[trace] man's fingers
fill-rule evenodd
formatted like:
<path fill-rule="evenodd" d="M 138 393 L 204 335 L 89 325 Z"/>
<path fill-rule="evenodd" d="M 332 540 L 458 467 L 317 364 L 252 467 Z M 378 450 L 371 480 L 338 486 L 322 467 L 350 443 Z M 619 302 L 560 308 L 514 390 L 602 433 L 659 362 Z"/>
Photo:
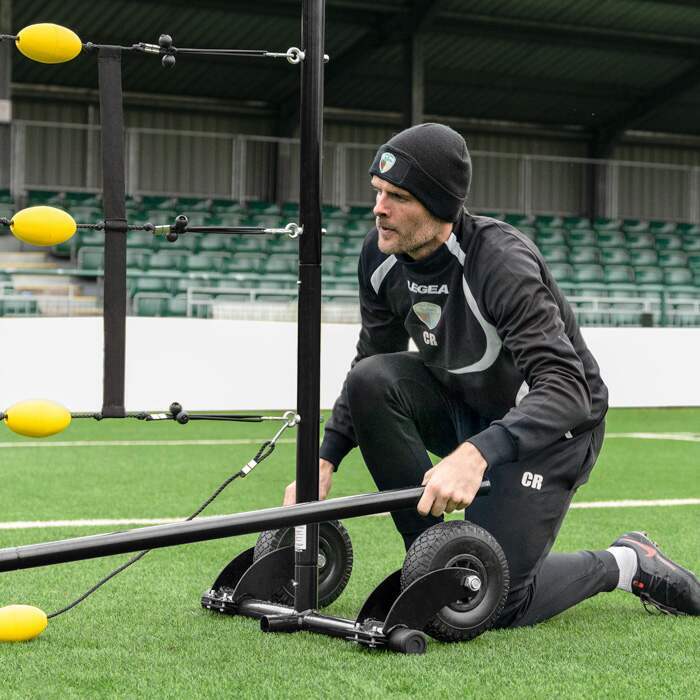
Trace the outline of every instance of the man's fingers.
<path fill-rule="evenodd" d="M 421 498 L 418 503 L 417 508 L 420 515 L 424 517 L 427 516 L 430 511 L 433 504 L 434 496 L 431 488 L 427 486 Z"/>
<path fill-rule="evenodd" d="M 283 506 L 295 504 L 296 500 L 296 482 L 293 482 L 286 487 L 283 500 Z"/>
<path fill-rule="evenodd" d="M 433 473 L 434 469 L 434 467 L 425 472 L 421 485 L 425 486 L 427 484 L 431 477 Z"/>
<path fill-rule="evenodd" d="M 437 496 L 434 501 L 430 511 L 433 516 L 438 517 L 444 513 L 447 504 L 447 500 L 445 497 L 441 497 Z"/>

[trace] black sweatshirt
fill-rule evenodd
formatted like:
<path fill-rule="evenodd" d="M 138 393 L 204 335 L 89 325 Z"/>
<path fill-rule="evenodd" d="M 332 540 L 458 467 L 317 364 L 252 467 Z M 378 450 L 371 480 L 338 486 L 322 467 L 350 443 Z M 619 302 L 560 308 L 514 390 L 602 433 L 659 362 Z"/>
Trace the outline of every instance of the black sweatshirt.
<path fill-rule="evenodd" d="M 491 467 L 525 458 L 560 440 L 582 432 L 602 421 L 607 409 L 607 389 L 600 376 L 598 364 L 585 344 L 571 309 L 534 244 L 512 226 L 488 217 L 474 216 L 464 210 L 447 242 L 427 257 L 417 261 L 403 254 L 386 256 L 378 249 L 378 233 L 374 228 L 365 239 L 358 266 L 362 326 L 353 366 L 364 357 L 407 350 L 409 336 L 413 339 L 424 362 L 436 379 L 490 424 L 483 431 L 469 438 Z M 345 455 L 357 444 L 344 385 L 325 430 L 320 456 L 338 466 Z"/>

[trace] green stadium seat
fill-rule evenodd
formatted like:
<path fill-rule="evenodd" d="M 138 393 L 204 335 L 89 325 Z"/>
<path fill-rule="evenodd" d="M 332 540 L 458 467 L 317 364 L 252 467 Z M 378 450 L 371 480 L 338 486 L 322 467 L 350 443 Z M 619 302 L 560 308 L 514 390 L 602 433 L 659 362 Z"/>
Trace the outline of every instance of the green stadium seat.
<path fill-rule="evenodd" d="M 233 257 L 227 261 L 225 268 L 225 272 L 231 273 L 252 274 L 257 273 L 264 265 L 267 256 L 260 254 L 237 253 Z"/>
<path fill-rule="evenodd" d="M 133 301 L 133 307 L 134 311 L 137 316 L 162 316 L 166 315 L 169 295 L 158 295 L 147 293 L 135 295 Z"/>
<path fill-rule="evenodd" d="M 601 231 L 620 230 L 622 223 L 620 219 L 613 219 L 605 217 L 599 217 L 594 220 L 593 224 L 593 228 L 597 231 Z"/>
<path fill-rule="evenodd" d="M 586 230 L 591 228 L 592 224 L 591 220 L 587 217 L 575 216 L 566 216 L 563 220 L 563 225 L 566 229 L 571 230 L 582 229 Z"/>
<path fill-rule="evenodd" d="M 250 212 L 256 214 L 271 215 L 275 215 L 279 216 L 281 209 L 279 205 L 273 202 L 261 200 L 251 200 L 247 202 L 247 207 Z"/>
<path fill-rule="evenodd" d="M 344 242 L 342 238 L 333 236 L 325 235 L 322 239 L 322 256 L 331 255 L 342 255 L 343 251 L 343 244 Z"/>
<path fill-rule="evenodd" d="M 656 251 L 652 249 L 648 249 L 644 248 L 640 249 L 633 248 L 628 251 L 629 253 L 630 261 L 633 266 L 638 267 L 656 266 L 658 263 L 658 255 Z"/>
<path fill-rule="evenodd" d="M 175 208 L 181 212 L 187 214 L 187 212 L 209 212 L 212 207 L 212 200 L 208 198 L 192 197 L 178 197 L 175 204 Z"/>
<path fill-rule="evenodd" d="M 231 235 L 230 237 L 220 236 L 226 240 L 226 248 L 230 251 L 236 253 L 242 252 L 246 253 L 263 254 L 266 249 L 267 241 L 267 237 L 262 235 Z"/>
<path fill-rule="evenodd" d="M 104 252 L 102 248 L 86 247 L 82 247 L 78 252 L 78 268 L 82 270 L 103 270 L 104 266 Z"/>
<path fill-rule="evenodd" d="M 265 274 L 275 273 L 282 274 L 292 274 L 298 271 L 298 261 L 295 257 L 291 257 L 284 255 L 273 255 L 268 258 L 263 269 Z"/>
<path fill-rule="evenodd" d="M 568 230 L 567 238 L 569 246 L 595 246 L 597 243 L 597 238 L 594 230 L 582 228 Z"/>
<path fill-rule="evenodd" d="M 502 220 L 516 228 L 520 228 L 522 226 L 535 226 L 535 216 L 519 213 L 507 213 Z"/>
<path fill-rule="evenodd" d="M 89 223 L 87 224 L 98 223 L 104 219 L 102 208 L 80 205 L 67 206 L 67 210 L 77 223 Z"/>
<path fill-rule="evenodd" d="M 188 226 L 202 226 L 207 225 L 211 217 L 209 212 L 204 210 L 198 211 L 188 210 L 184 211 L 181 209 L 177 209 L 178 215 L 183 214 L 188 218 Z"/>
<path fill-rule="evenodd" d="M 104 231 L 94 230 L 86 230 L 81 232 L 81 246 L 103 246 L 104 244 L 105 236 Z"/>
<path fill-rule="evenodd" d="M 554 263 L 548 267 L 550 271 L 557 283 L 571 281 L 573 278 L 573 267 L 567 263 Z"/>
<path fill-rule="evenodd" d="M 566 231 L 561 228 L 541 228 L 537 230 L 536 240 L 538 247 L 547 246 L 566 245 Z"/>
<path fill-rule="evenodd" d="M 627 265 L 606 265 L 604 268 L 604 280 L 606 284 L 633 284 L 635 281 L 634 269 Z"/>
<path fill-rule="evenodd" d="M 663 283 L 663 271 L 657 267 L 652 267 L 635 267 L 635 279 L 637 284 L 646 285 L 658 285 Z"/>
<path fill-rule="evenodd" d="M 700 271 L 700 251 L 695 252 L 691 252 L 687 254 L 687 263 L 690 268 L 695 271 Z"/>
<path fill-rule="evenodd" d="M 346 219 L 337 219 L 324 222 L 323 227 L 326 231 L 326 236 L 339 236 L 341 237 L 345 235 L 347 229 L 348 223 Z"/>
<path fill-rule="evenodd" d="M 187 298 L 185 294 L 180 294 L 167 299 L 165 315 L 171 317 L 183 317 L 187 316 Z"/>
<path fill-rule="evenodd" d="M 556 215 L 537 215 L 535 218 L 535 225 L 538 229 L 547 228 L 561 228 L 563 225 L 563 217 Z"/>
<path fill-rule="evenodd" d="M 298 257 L 299 247 L 299 243 L 298 239 L 291 239 L 288 235 L 281 236 L 269 237 L 266 250 L 271 254 L 283 254 L 291 256 Z"/>
<path fill-rule="evenodd" d="M 682 248 L 685 251 L 689 253 L 692 252 L 700 252 L 700 234 L 696 234 L 694 235 L 684 235 L 683 239 Z"/>
<path fill-rule="evenodd" d="M 139 200 L 135 199 L 134 201 L 139 201 L 143 209 L 174 209 L 177 202 L 176 198 L 168 195 L 144 195 Z"/>
<path fill-rule="evenodd" d="M 374 224 L 365 220 L 359 220 L 355 219 L 353 220 L 349 220 L 346 230 L 346 235 L 349 237 L 359 237 L 364 238 L 372 228 Z"/>
<path fill-rule="evenodd" d="M 649 229 L 651 233 L 655 235 L 660 234 L 667 234 L 676 232 L 678 226 L 676 222 L 664 221 L 651 221 L 649 224 Z"/>
<path fill-rule="evenodd" d="M 146 231 L 130 231 L 127 235 L 127 248 L 135 248 L 150 249 L 154 248 L 154 240 L 155 236 L 150 232 Z"/>
<path fill-rule="evenodd" d="M 238 227 L 248 225 L 248 215 L 242 211 L 240 212 L 217 212 L 215 216 L 210 217 L 209 222 L 211 225 L 215 225 L 231 227 Z"/>
<path fill-rule="evenodd" d="M 663 272 L 663 281 L 666 286 L 686 286 L 693 285 L 693 273 L 686 267 L 681 267 L 677 268 L 666 268 Z"/>
<path fill-rule="evenodd" d="M 358 258 L 345 257 L 340 260 L 336 266 L 334 274 L 337 277 L 353 277 L 357 280 L 358 268 Z"/>
<path fill-rule="evenodd" d="M 246 206 L 237 201 L 226 199 L 215 198 L 211 201 L 210 210 L 218 214 L 228 213 L 226 214 L 245 214 L 247 210 Z"/>
<path fill-rule="evenodd" d="M 686 236 L 700 235 L 700 224 L 694 223 L 678 223 L 676 228 L 676 232 L 681 235 Z"/>
<path fill-rule="evenodd" d="M 655 240 L 653 234 L 646 232 L 632 232 L 625 235 L 626 244 L 629 249 L 638 249 L 655 248 Z"/>
<path fill-rule="evenodd" d="M 564 262 L 564 263 L 568 261 L 569 251 L 566 246 L 543 246 L 540 250 L 543 257 L 548 264 Z"/>
<path fill-rule="evenodd" d="M 614 230 L 597 230 L 597 245 L 601 248 L 605 247 L 620 248 L 624 248 L 626 244 L 625 235 L 620 231 Z"/>
<path fill-rule="evenodd" d="M 346 256 L 358 257 L 362 250 L 363 244 L 363 240 L 359 239 L 350 239 L 344 243 L 343 248 L 343 254 Z"/>
<path fill-rule="evenodd" d="M 645 232 L 649 230 L 649 222 L 644 220 L 632 219 L 625 219 L 622 223 L 622 227 L 621 227 L 624 232 L 636 233 L 640 233 Z"/>
<path fill-rule="evenodd" d="M 183 254 L 169 251 L 159 251 L 150 255 L 148 262 L 148 270 L 171 271 L 178 271 L 182 268 Z"/>
<path fill-rule="evenodd" d="M 602 265 L 626 265 L 630 263 L 630 256 L 626 248 L 600 248 L 600 254 Z"/>
<path fill-rule="evenodd" d="M 149 277 L 143 276 L 145 277 L 139 277 L 133 280 L 132 291 L 132 295 L 143 293 L 148 293 L 165 294 L 170 292 L 170 285 L 169 280 L 165 278 Z"/>
<path fill-rule="evenodd" d="M 0 301 L 0 315 L 7 316 L 25 316 L 38 315 L 39 311 L 37 300 L 33 298 L 16 298 L 2 298 Z"/>
<path fill-rule="evenodd" d="M 568 260 L 572 265 L 585 264 L 596 264 L 600 262 L 600 252 L 597 247 L 588 245 L 584 246 L 570 247 Z"/>
<path fill-rule="evenodd" d="M 677 234 L 668 234 L 662 233 L 655 236 L 655 245 L 658 250 L 679 250 L 682 248 L 683 240 L 681 236 Z"/>
<path fill-rule="evenodd" d="M 29 190 L 27 193 L 27 206 L 47 205 L 52 206 L 62 206 L 63 197 L 61 192 L 52 190 Z"/>
<path fill-rule="evenodd" d="M 632 269 L 631 276 L 632 281 L 614 282 L 606 282 L 607 296 L 614 297 L 625 297 L 623 298 L 637 297 L 638 293 L 636 284 L 634 281 L 634 269 Z M 608 275 L 606 267 L 606 280 Z M 616 277 L 618 273 L 614 273 Z"/>
<path fill-rule="evenodd" d="M 148 209 L 145 213 L 146 221 L 152 224 L 157 225 L 173 224 L 176 217 L 179 213 L 176 209 Z"/>
<path fill-rule="evenodd" d="M 659 252 L 658 259 L 658 266 L 665 268 L 686 267 L 688 264 L 688 258 L 685 252 L 677 250 L 663 250 Z"/>
<path fill-rule="evenodd" d="M 214 234 L 202 234 L 199 239 L 199 251 L 205 253 L 218 253 L 225 252 L 227 249 L 226 235 Z"/>
<path fill-rule="evenodd" d="M 228 255 L 212 253 L 214 254 L 202 254 L 188 255 L 184 260 L 182 270 L 188 272 L 202 272 L 207 273 L 220 272 L 226 269 L 226 263 L 228 259 Z"/>
<path fill-rule="evenodd" d="M 151 251 L 147 249 L 137 248 L 127 248 L 126 255 L 126 262 L 127 268 L 145 270 L 149 269 L 149 259 L 151 255 Z"/>
<path fill-rule="evenodd" d="M 605 280 L 603 266 L 592 264 L 585 264 L 583 265 L 579 265 L 573 268 L 573 275 L 571 279 L 578 284 L 603 283 Z"/>

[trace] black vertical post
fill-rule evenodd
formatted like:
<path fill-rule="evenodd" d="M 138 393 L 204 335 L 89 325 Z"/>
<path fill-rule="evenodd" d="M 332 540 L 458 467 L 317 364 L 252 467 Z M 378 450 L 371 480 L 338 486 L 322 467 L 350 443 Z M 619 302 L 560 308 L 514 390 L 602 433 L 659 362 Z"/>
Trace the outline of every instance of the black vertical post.
<path fill-rule="evenodd" d="M 303 230 L 299 244 L 298 354 L 297 361 L 297 410 L 301 418 L 298 430 L 296 476 L 298 503 L 318 500 L 319 476 L 318 468 L 319 458 L 321 297 L 321 165 L 322 143 L 325 0 L 304 0 L 302 12 L 302 33 L 301 48 L 306 53 L 301 65 L 301 114 L 300 220 Z M 295 535 L 295 608 L 300 611 L 316 608 L 318 599 L 318 524 L 297 527 Z"/>
<path fill-rule="evenodd" d="M 106 417 L 119 417 L 124 416 L 125 373 L 126 299 L 126 226 L 125 203 L 124 130 L 121 69 L 121 49 L 100 47 L 98 60 L 99 76 L 103 193 L 103 200 L 105 224 L 104 267 L 104 364 L 102 415 Z"/>

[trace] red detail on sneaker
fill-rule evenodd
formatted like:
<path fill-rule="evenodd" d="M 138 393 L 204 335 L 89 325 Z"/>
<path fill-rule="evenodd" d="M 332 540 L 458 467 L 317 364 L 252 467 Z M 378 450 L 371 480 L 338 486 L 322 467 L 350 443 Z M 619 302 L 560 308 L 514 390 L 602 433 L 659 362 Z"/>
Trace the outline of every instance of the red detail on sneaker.
<path fill-rule="evenodd" d="M 633 586 L 634 586 L 639 589 L 643 589 L 644 587 L 644 583 L 640 581 L 636 580 L 633 581 Z"/>
<path fill-rule="evenodd" d="M 655 557 L 657 553 L 656 549 L 650 545 L 626 538 L 624 538 L 619 541 L 622 542 L 628 542 L 633 544 L 641 548 L 649 558 Z"/>

